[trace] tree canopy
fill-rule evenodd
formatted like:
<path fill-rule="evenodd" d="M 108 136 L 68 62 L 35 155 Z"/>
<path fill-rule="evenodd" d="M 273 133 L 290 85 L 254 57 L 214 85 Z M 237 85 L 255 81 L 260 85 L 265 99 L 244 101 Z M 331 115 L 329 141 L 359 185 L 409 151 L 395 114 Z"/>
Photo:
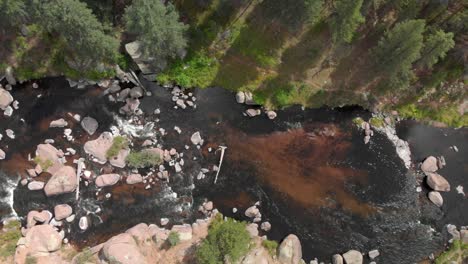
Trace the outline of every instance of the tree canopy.
<path fill-rule="evenodd" d="M 11 26 L 16 26 L 20 24 L 24 21 L 27 16 L 27 14 L 25 10 L 25 4 L 24 0 L 0 0 L 0 25 Z"/>
<path fill-rule="evenodd" d="M 309 20 L 311 23 L 315 23 L 318 19 L 323 9 L 323 0 L 304 0 L 305 6 L 307 11 L 309 15 Z"/>
<path fill-rule="evenodd" d="M 82 61 L 90 62 L 113 61 L 115 57 L 119 44 L 118 40 L 114 37 L 105 33 L 105 29 L 85 3 L 78 0 L 50 0 L 46 1 L 36 1 L 38 13 L 37 18 L 40 24 L 46 31 L 56 33 L 63 37 L 67 46 L 72 51 L 72 57 L 76 58 L 75 62 Z"/>
<path fill-rule="evenodd" d="M 423 46 L 423 35 L 425 28 L 425 20 L 409 20 L 397 24 L 390 30 L 385 33 L 378 43 L 374 53 L 376 61 L 376 65 L 380 71 L 388 74 L 391 80 L 401 86 L 408 81 L 411 74 L 412 63 L 419 59 L 421 55 L 421 50 Z"/>
<path fill-rule="evenodd" d="M 351 42 L 355 32 L 361 23 L 362 23 L 366 20 L 361 14 L 360 10 L 363 4 L 363 0 L 337 0 L 335 6 L 335 14 L 333 18 L 331 23 L 333 32 L 333 38 L 335 42 L 344 42 L 349 43 Z"/>
<path fill-rule="evenodd" d="M 141 44 L 142 52 L 146 57 L 154 58 L 154 66 L 163 68 L 167 65 L 167 60 L 179 57 L 183 57 L 187 44 L 185 36 L 188 27 L 179 21 L 179 15 L 174 6 L 170 3 L 164 5 L 161 1 L 145 0 L 135 0 L 132 4 L 126 8 L 124 17 L 127 31 L 136 35 Z"/>
<path fill-rule="evenodd" d="M 445 57 L 446 53 L 456 45 L 453 39 L 453 33 L 449 32 L 447 33 L 442 30 L 437 30 L 431 34 L 425 39 L 424 46 L 422 50 L 420 62 L 424 67 L 431 68 L 435 64 L 441 59 Z"/>

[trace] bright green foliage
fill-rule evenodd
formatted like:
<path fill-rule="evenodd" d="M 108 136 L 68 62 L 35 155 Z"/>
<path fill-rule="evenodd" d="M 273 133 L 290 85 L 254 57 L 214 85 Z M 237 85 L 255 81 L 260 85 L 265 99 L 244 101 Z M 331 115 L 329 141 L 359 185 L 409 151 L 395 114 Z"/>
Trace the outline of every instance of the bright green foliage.
<path fill-rule="evenodd" d="M 197 250 L 197 257 L 198 263 L 209 264 L 220 264 L 224 263 L 225 257 L 228 257 L 231 263 L 235 263 L 239 258 L 243 256 L 248 252 L 250 241 L 250 236 L 246 229 L 246 224 L 242 222 L 237 222 L 232 219 L 227 219 L 227 221 L 223 221 L 222 216 L 218 216 L 212 223 L 209 229 L 208 235 Z"/>
<path fill-rule="evenodd" d="M 168 241 L 171 247 L 172 246 L 176 246 L 180 241 L 180 237 L 179 233 L 172 231 L 171 231 L 168 236 Z"/>
<path fill-rule="evenodd" d="M 375 58 L 378 69 L 388 75 L 390 79 L 393 83 L 398 83 L 395 87 L 404 87 L 409 81 L 411 74 L 412 63 L 419 59 L 423 45 L 423 33 L 425 29 L 425 20 L 410 20 L 399 23 L 392 29 L 386 32 L 379 42 L 375 50 Z"/>
<path fill-rule="evenodd" d="M 11 221 L 13 222 L 9 222 L 3 229 L 6 231 L 0 231 L 0 260 L 6 258 L 15 254 L 16 246 L 16 244 L 19 238 L 21 238 L 21 234 L 20 229 L 21 225 L 19 221 Z"/>
<path fill-rule="evenodd" d="M 170 69 L 166 70 L 163 74 L 158 75 L 158 80 L 160 83 L 167 84 L 173 81 L 179 85 L 186 88 L 192 87 L 205 88 L 210 86 L 217 75 L 219 64 L 214 58 L 211 58 L 201 53 L 192 57 L 186 61 L 180 61 L 173 65 Z"/>
<path fill-rule="evenodd" d="M 361 117 L 357 117 L 352 119 L 353 123 L 359 127 L 363 126 L 361 125 L 365 122 Z"/>
<path fill-rule="evenodd" d="M 337 0 L 335 5 L 336 13 L 332 21 L 333 36 L 334 42 L 343 42 L 350 43 L 352 40 L 355 32 L 361 23 L 362 23 L 366 20 L 361 14 L 360 10 L 362 6 L 363 0 Z"/>
<path fill-rule="evenodd" d="M 265 239 L 267 240 L 263 240 L 262 244 L 267 250 L 271 256 L 275 256 L 277 251 L 278 246 L 278 242 L 274 241 L 275 240 L 271 240 Z"/>
<path fill-rule="evenodd" d="M 154 166 L 158 165 L 161 163 L 161 159 L 160 155 L 150 151 L 144 150 L 143 151 L 137 152 L 132 152 L 128 155 L 126 160 L 129 166 L 131 167 L 138 168 L 142 168 Z"/>
<path fill-rule="evenodd" d="M 56 33 L 63 37 L 68 48 L 72 54 L 67 57 L 76 63 L 81 69 L 89 68 L 93 63 L 105 61 L 114 62 L 119 44 L 118 40 L 114 37 L 106 34 L 104 26 L 99 21 L 89 8 L 83 3 L 78 0 L 53 0 L 41 1 L 35 0 L 38 12 L 37 19 L 40 25 L 47 31 L 52 33 Z"/>
<path fill-rule="evenodd" d="M 442 264 L 459 263 L 463 263 L 464 260 L 468 259 L 468 244 L 464 243 L 463 242 L 459 240 L 455 240 L 447 251 L 441 254 L 435 261 L 436 264 Z"/>
<path fill-rule="evenodd" d="M 25 0 L 0 0 L 0 25 L 2 25 L 0 28 L 4 26 L 16 26 L 21 24 L 27 18 L 27 14 L 25 10 Z"/>
<path fill-rule="evenodd" d="M 447 33 L 441 30 L 437 30 L 428 36 L 424 43 L 424 46 L 422 50 L 420 62 L 426 67 L 430 68 L 440 60 L 438 59 L 442 59 L 447 55 L 445 54 L 456 45 L 453 39 L 454 34 L 450 32 Z"/>
<path fill-rule="evenodd" d="M 117 136 L 113 138 L 112 146 L 107 150 L 106 155 L 106 157 L 109 158 L 117 156 L 120 151 L 128 147 L 128 139 L 122 136 Z"/>
<path fill-rule="evenodd" d="M 154 65 L 160 68 L 164 68 L 168 59 L 174 59 L 182 56 L 186 49 L 187 43 L 185 36 L 188 27 L 179 21 L 179 14 L 171 3 L 168 3 L 166 7 L 162 1 L 146 0 L 135 0 L 130 6 L 126 8 L 125 13 L 126 28 L 128 32 L 137 35 L 137 39 L 142 43 L 142 51 L 145 56 L 154 58 Z"/>

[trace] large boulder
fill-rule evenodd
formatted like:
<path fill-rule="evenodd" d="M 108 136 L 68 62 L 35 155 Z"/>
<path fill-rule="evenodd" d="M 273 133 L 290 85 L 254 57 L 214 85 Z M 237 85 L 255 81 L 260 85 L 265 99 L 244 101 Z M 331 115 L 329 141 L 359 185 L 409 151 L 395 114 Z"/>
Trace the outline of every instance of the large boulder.
<path fill-rule="evenodd" d="M 56 205 L 54 208 L 54 216 L 55 220 L 60 221 L 68 217 L 72 214 L 73 211 L 71 206 L 67 204 L 59 204 L 61 205 Z"/>
<path fill-rule="evenodd" d="M 42 224 L 48 224 L 52 217 L 52 215 L 49 211 L 45 210 L 41 211 L 41 212 L 34 210 L 29 212 L 28 212 L 26 220 L 27 220 L 26 224 L 26 228 L 31 228 L 37 224 L 39 223 Z"/>
<path fill-rule="evenodd" d="M 106 242 L 104 244 L 101 250 L 101 255 L 107 263 L 133 264 L 143 264 L 148 263 L 143 254 L 140 252 L 139 247 L 132 235 L 127 233 L 123 233 L 111 238 Z"/>
<path fill-rule="evenodd" d="M 427 183 L 433 190 L 437 191 L 441 191 L 446 192 L 450 191 L 450 185 L 446 179 L 442 176 L 436 173 L 427 173 L 427 180 L 426 178 Z"/>
<path fill-rule="evenodd" d="M 284 264 L 297 264 L 301 263 L 302 257 L 302 249 L 301 244 L 297 236 L 293 234 L 290 234 L 283 240 L 279 247 L 278 252 L 278 260 Z"/>
<path fill-rule="evenodd" d="M 432 173 L 437 171 L 438 169 L 437 163 L 437 159 L 433 156 L 428 156 L 423 162 L 421 166 L 421 170 L 426 173 Z"/>
<path fill-rule="evenodd" d="M 2 88 L 0 88 L 0 109 L 3 110 L 4 110 L 12 103 L 14 99 L 13 98 L 9 92 Z"/>
<path fill-rule="evenodd" d="M 135 184 L 143 182 L 143 177 L 139 174 L 131 174 L 127 177 L 126 182 L 128 184 Z"/>
<path fill-rule="evenodd" d="M 43 164 L 47 164 L 48 166 L 46 171 L 51 174 L 53 174 L 63 167 L 63 165 L 60 159 L 63 153 L 50 144 L 39 144 L 37 147 L 35 154 L 36 154 L 36 159 L 41 161 L 41 166 L 44 168 Z"/>
<path fill-rule="evenodd" d="M 123 149 L 119 151 L 118 155 L 109 159 L 109 162 L 112 166 L 120 168 L 124 168 L 126 165 L 126 159 L 129 154 L 130 154 L 130 150 L 128 149 Z"/>
<path fill-rule="evenodd" d="M 253 218 L 258 216 L 259 214 L 259 210 L 256 206 L 252 206 L 250 207 L 245 211 L 245 215 L 250 218 Z"/>
<path fill-rule="evenodd" d="M 76 172 L 74 168 L 69 166 L 64 166 L 54 173 L 45 186 L 44 189 L 46 196 L 50 196 L 72 192 L 76 190 L 78 183 L 76 175 Z"/>
<path fill-rule="evenodd" d="M 97 120 L 91 117 L 87 116 L 83 118 L 81 122 L 81 126 L 89 135 L 93 135 L 95 133 L 99 126 Z"/>
<path fill-rule="evenodd" d="M 143 243 L 151 239 L 152 237 L 151 231 L 146 223 L 141 223 L 127 230 L 125 233 L 127 233 L 131 235 L 135 238 L 141 243 Z"/>
<path fill-rule="evenodd" d="M 27 233 L 25 239 L 25 245 L 28 250 L 30 255 L 33 256 L 37 255 L 46 254 L 57 251 L 61 248 L 62 242 L 62 238 L 58 232 L 50 225 L 44 224 L 46 225 L 37 225 L 30 228 Z"/>
<path fill-rule="evenodd" d="M 342 255 L 344 259 L 346 264 L 362 264 L 363 262 L 363 257 L 361 253 L 361 252 L 354 250 L 350 250 Z"/>
<path fill-rule="evenodd" d="M 187 224 L 182 224 L 184 225 L 174 225 L 171 230 L 173 232 L 175 232 L 179 234 L 179 236 L 180 240 L 184 241 L 193 239 L 192 238 L 192 229 L 191 225 Z"/>
<path fill-rule="evenodd" d="M 89 141 L 84 144 L 84 151 L 88 154 L 92 155 L 96 158 L 95 161 L 101 164 L 105 164 L 107 161 L 107 153 L 108 149 L 112 146 L 113 142 L 113 137 L 111 133 L 109 132 L 104 132 L 95 140 L 93 140 Z"/>
<path fill-rule="evenodd" d="M 236 99 L 237 103 L 242 104 L 246 103 L 245 102 L 245 93 L 242 91 L 240 91 L 236 93 Z"/>
<path fill-rule="evenodd" d="M 111 186 L 117 183 L 120 179 L 120 175 L 118 174 L 105 174 L 98 176 L 95 181 L 96 185 L 96 186 L 100 187 Z"/>

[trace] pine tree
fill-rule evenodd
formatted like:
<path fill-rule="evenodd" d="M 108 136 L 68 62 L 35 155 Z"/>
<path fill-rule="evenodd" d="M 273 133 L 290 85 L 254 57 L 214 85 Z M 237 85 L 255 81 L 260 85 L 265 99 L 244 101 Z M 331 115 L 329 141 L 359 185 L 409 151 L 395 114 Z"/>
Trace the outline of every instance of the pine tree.
<path fill-rule="evenodd" d="M 335 42 L 344 42 L 349 43 L 351 42 L 355 32 L 361 23 L 365 22 L 365 18 L 361 15 L 360 10 L 363 4 L 363 0 L 337 0 L 335 8 L 336 12 L 333 18 L 331 23 L 333 32 L 333 38 Z"/>
<path fill-rule="evenodd" d="M 421 54 L 421 58 L 419 62 L 425 67 L 430 68 L 435 64 L 441 59 L 445 57 L 447 52 L 455 46 L 455 43 L 453 39 L 454 35 L 450 32 L 447 33 L 442 30 L 437 30 L 428 36 L 424 43 L 424 46 Z"/>
<path fill-rule="evenodd" d="M 66 48 L 70 50 L 69 58 L 74 58 L 75 63 L 82 64 L 81 67 L 88 67 L 96 62 L 109 61 L 114 61 L 119 44 L 118 40 L 114 37 L 105 33 L 103 26 L 85 3 L 83 3 L 78 0 L 50 0 L 46 1 L 35 1 L 38 10 L 37 21 L 46 31 L 57 34 L 65 40 Z"/>
<path fill-rule="evenodd" d="M 0 29 L 5 29 L 8 27 L 17 26 L 21 24 L 26 19 L 27 15 L 25 8 L 25 4 L 24 0 L 0 0 Z"/>
<path fill-rule="evenodd" d="M 376 63 L 376 67 L 382 72 L 388 75 L 393 84 L 398 84 L 395 86 L 404 86 L 409 80 L 411 73 L 412 63 L 419 59 L 421 54 L 421 50 L 423 46 L 423 35 L 425 28 L 425 20 L 409 20 L 397 24 L 390 30 L 386 32 L 379 42 L 374 52 Z"/>
<path fill-rule="evenodd" d="M 154 66 L 160 68 L 164 68 L 168 60 L 183 56 L 187 45 L 187 41 L 185 35 L 188 27 L 179 21 L 179 15 L 173 5 L 169 3 L 165 6 L 161 1 L 147 0 L 136 0 L 126 9 L 124 18 L 126 22 L 126 28 L 128 32 L 137 35 L 137 38 L 141 43 L 142 52 L 144 56 L 154 58 Z"/>

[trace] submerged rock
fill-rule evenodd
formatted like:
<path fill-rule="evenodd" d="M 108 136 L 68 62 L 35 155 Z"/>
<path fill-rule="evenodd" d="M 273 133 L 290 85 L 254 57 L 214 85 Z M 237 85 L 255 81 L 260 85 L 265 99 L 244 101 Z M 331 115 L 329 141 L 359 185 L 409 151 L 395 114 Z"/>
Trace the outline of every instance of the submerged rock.
<path fill-rule="evenodd" d="M 293 234 L 290 234 L 283 240 L 278 249 L 278 260 L 283 263 L 286 264 L 297 264 L 301 263 L 302 257 L 302 249 L 301 244 L 297 236 Z"/>
<path fill-rule="evenodd" d="M 91 117 L 87 116 L 83 118 L 81 122 L 81 126 L 89 135 L 93 135 L 95 133 L 99 126 L 97 120 Z"/>

